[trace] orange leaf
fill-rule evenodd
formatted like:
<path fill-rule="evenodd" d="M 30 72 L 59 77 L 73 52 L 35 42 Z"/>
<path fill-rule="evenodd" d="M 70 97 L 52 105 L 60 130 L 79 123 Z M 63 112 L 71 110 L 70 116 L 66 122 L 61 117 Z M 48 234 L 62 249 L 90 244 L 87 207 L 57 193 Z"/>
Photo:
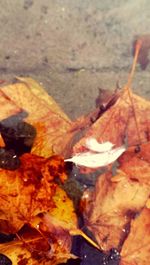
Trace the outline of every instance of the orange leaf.
<path fill-rule="evenodd" d="M 6 220 L 11 228 L 13 233 L 18 231 L 24 224 L 28 223 L 32 223 L 32 221 L 38 214 L 52 209 L 55 205 L 53 198 L 55 194 L 57 189 L 57 185 L 53 180 L 58 177 L 63 181 L 66 177 L 64 170 L 64 161 L 60 158 L 54 157 L 47 159 L 33 155 L 29 154 L 24 154 L 21 158 L 21 165 L 18 170 L 12 171 L 0 169 L 0 176 L 1 174 L 0 183 L 0 219 Z M 61 206 L 61 198 L 60 200 L 60 208 Z"/>
<path fill-rule="evenodd" d="M 1 88 L 0 90 L 9 100 L 14 102 L 20 108 L 26 111 L 29 114 L 25 120 L 36 128 L 37 133 L 35 141 L 32 149 L 32 153 L 46 157 L 48 157 L 53 154 L 58 154 L 62 153 L 70 142 L 74 134 L 72 131 L 72 124 L 68 117 L 64 114 L 60 108 L 52 98 L 45 92 L 43 88 L 30 78 L 20 78 L 21 82 Z M 14 113 L 8 113 L 9 115 L 5 117 L 7 117 Z"/>
<path fill-rule="evenodd" d="M 25 262 L 29 264 L 48 264 L 51 260 L 51 264 L 57 264 L 61 262 L 65 262 L 74 255 L 70 254 L 71 246 L 71 235 L 70 231 L 74 230 L 78 230 L 77 225 L 77 218 L 74 211 L 73 202 L 69 199 L 67 195 L 54 181 L 60 179 L 63 183 L 66 177 L 64 161 L 59 157 L 55 156 L 47 159 L 30 154 L 24 154 L 21 158 L 21 166 L 15 171 L 0 169 L 0 230 L 4 233 L 15 233 L 24 229 L 24 225 L 28 225 L 32 228 L 28 228 L 28 238 L 26 238 L 24 233 L 20 236 L 21 231 L 19 233 L 20 240 L 0 245 L 0 252 L 7 256 L 16 264 L 16 262 Z M 37 235 L 33 238 L 32 237 L 33 229 L 35 229 Z M 44 249 L 46 244 L 48 245 L 48 249 Z"/>

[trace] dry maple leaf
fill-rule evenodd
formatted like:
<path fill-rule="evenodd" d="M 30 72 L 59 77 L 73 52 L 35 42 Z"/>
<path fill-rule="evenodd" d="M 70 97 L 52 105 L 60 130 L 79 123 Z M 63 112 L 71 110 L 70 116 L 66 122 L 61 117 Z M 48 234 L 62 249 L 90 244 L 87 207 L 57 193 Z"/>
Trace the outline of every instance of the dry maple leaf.
<path fill-rule="evenodd" d="M 81 235 L 91 243 L 98 248 L 99 247 L 78 228 L 76 215 L 74 211 L 73 202 L 68 197 L 66 193 L 56 182 L 60 180 L 62 183 L 67 177 L 65 171 L 65 167 L 64 160 L 58 156 L 54 156 L 46 159 L 32 154 L 25 154 L 20 157 L 21 161 L 21 165 L 18 169 L 13 171 L 2 169 L 0 169 L 0 230 L 4 233 L 17 233 L 25 225 L 29 225 L 38 231 L 39 235 L 43 237 L 40 242 L 52 240 L 52 244 L 49 243 L 53 249 L 49 254 L 49 260 L 54 259 L 54 265 L 58 262 L 67 260 L 67 258 L 72 257 L 70 253 L 71 247 L 71 235 Z M 10 243 L 8 246 L 2 245 L 2 253 L 13 257 L 13 260 L 17 259 L 18 255 L 27 255 L 29 262 L 32 257 L 28 252 L 32 252 L 26 247 L 27 243 L 25 239 L 25 246 L 19 240 L 19 247 L 17 244 L 16 254 L 13 254 L 15 246 L 14 242 Z M 44 260 L 42 264 L 46 264 L 45 261 L 43 251 L 41 255 Z M 33 241 L 29 238 L 31 242 L 31 250 Z M 33 265 L 35 261 L 33 257 Z"/>
<path fill-rule="evenodd" d="M 123 91 L 122 95 L 113 106 L 108 109 L 91 127 L 86 134 L 84 138 L 83 138 L 75 145 L 74 149 L 74 153 L 77 153 L 83 151 L 83 146 L 85 146 L 86 139 L 91 137 L 95 138 L 99 142 L 104 142 L 109 141 L 118 146 L 120 146 L 125 143 L 126 138 L 129 146 L 134 145 L 140 144 L 149 140 L 150 130 L 150 102 L 134 94 L 131 95 L 134 103 L 134 107 L 136 112 L 137 122 L 139 130 L 139 134 L 138 135 L 137 128 L 134 113 L 133 107 L 132 105 L 127 91 Z"/>
<path fill-rule="evenodd" d="M 136 50 L 134 59 L 131 71 L 129 76 L 128 81 L 124 88 L 120 93 L 120 96 L 114 104 L 93 124 L 82 139 L 75 145 L 73 150 L 75 154 L 82 152 L 86 149 L 84 147 L 87 139 L 92 137 L 96 139 L 99 143 L 109 141 L 118 146 L 120 146 L 125 143 L 129 146 L 135 145 L 139 145 L 150 140 L 150 102 L 140 97 L 133 93 L 130 88 L 139 52 L 142 45 L 141 40 L 136 43 Z"/>
<path fill-rule="evenodd" d="M 88 200 L 84 214 L 86 224 L 96 237 L 97 241 L 103 250 L 107 251 L 112 248 L 119 248 L 122 244 L 127 232 L 126 230 L 127 226 L 130 222 L 132 217 L 143 208 L 148 198 L 150 193 L 149 186 L 145 184 L 140 183 L 130 179 L 130 174 L 128 177 L 123 171 L 119 171 L 115 177 L 112 177 L 111 173 L 107 173 L 99 177 L 95 187 L 94 191 L 89 193 L 87 196 L 86 192 L 84 197 L 89 196 Z"/>
<path fill-rule="evenodd" d="M 139 214 L 141 215 L 138 216 L 131 222 L 130 233 L 123 246 L 121 253 L 121 265 L 145 265 L 149 264 L 150 250 L 150 210 L 146 208 Z"/>
<path fill-rule="evenodd" d="M 27 112 L 28 114 L 27 118 L 25 118 L 25 121 L 34 126 L 37 132 L 36 136 L 32 150 L 32 153 L 46 157 L 48 157 L 53 154 L 58 154 L 62 153 L 69 144 L 74 134 L 72 131 L 72 123 L 66 115 L 62 111 L 52 98 L 44 91 L 44 89 L 33 80 L 29 78 L 20 78 L 20 82 L 12 85 L 6 86 L 0 89 L 0 92 L 4 94 L 4 96 L 8 98 L 10 102 L 14 102 L 17 106 Z M 9 116 L 8 114 L 5 118 Z M 7 109 L 7 105 L 5 108 Z"/>
<path fill-rule="evenodd" d="M 55 178 L 66 179 L 66 176 L 64 170 L 64 161 L 60 158 L 54 157 L 47 159 L 30 154 L 24 154 L 21 158 L 21 165 L 17 170 L 13 171 L 2 169 L 0 169 L 0 176 L 1 174 L 0 183 L 0 219 L 7 220 L 13 232 L 17 232 L 25 223 L 32 223 L 33 218 L 40 213 L 47 211 L 55 207 L 55 202 L 54 204 L 53 198 L 57 192 L 57 186 L 58 186 L 55 182 Z M 61 207 L 61 198 L 60 203 L 59 207 Z"/>
<path fill-rule="evenodd" d="M 74 257 L 70 254 L 71 246 L 71 236 L 72 230 L 79 234 L 79 230 L 77 226 L 77 218 L 74 210 L 73 203 L 68 197 L 65 191 L 62 190 L 55 181 L 59 179 L 63 182 L 66 178 L 65 167 L 63 159 L 55 156 L 47 159 L 31 154 L 24 154 L 21 158 L 21 165 L 18 170 L 12 171 L 1 169 L 0 172 L 1 177 L 0 180 L 0 228 L 2 233 L 17 233 L 25 224 L 30 226 L 32 229 L 26 239 L 23 232 L 19 240 L 0 245 L 0 252 L 9 257 L 14 264 L 20 264 L 15 262 L 27 262 L 24 264 L 48 264 L 51 260 L 51 264 L 57 264 L 61 262 L 66 262 L 68 258 Z M 37 233 L 36 237 L 32 239 L 32 230 L 35 229 Z M 48 249 L 42 249 L 43 244 L 48 244 Z M 38 255 L 38 259 L 33 254 Z"/>

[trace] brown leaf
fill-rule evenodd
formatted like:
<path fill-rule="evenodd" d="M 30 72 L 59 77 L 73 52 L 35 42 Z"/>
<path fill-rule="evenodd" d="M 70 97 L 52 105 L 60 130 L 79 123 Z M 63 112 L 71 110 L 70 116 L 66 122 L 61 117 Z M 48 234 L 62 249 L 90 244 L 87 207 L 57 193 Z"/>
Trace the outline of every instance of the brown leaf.
<path fill-rule="evenodd" d="M 111 173 L 107 173 L 99 177 L 94 190 L 90 195 L 84 214 L 86 223 L 88 227 L 94 234 L 100 246 L 106 251 L 113 247 L 117 248 L 121 246 L 127 234 L 126 230 L 127 226 L 130 222 L 132 217 L 143 208 L 148 198 L 150 193 L 149 186 L 145 184 L 140 183 L 130 179 L 123 171 L 119 171 L 115 177 L 111 177 Z"/>
<path fill-rule="evenodd" d="M 131 222 L 130 233 L 125 242 L 122 249 L 121 254 L 121 265 L 146 265 L 149 263 L 150 253 L 150 210 L 145 208 L 136 219 Z"/>
<path fill-rule="evenodd" d="M 91 137 L 95 138 L 100 142 L 110 141 L 117 146 L 123 145 L 127 139 L 127 141 L 129 146 L 134 145 L 140 144 L 149 140 L 150 130 L 150 102 L 132 93 L 131 95 L 133 100 L 134 106 L 134 110 L 127 91 L 125 90 L 115 104 L 106 111 L 91 127 L 87 132 L 85 136 L 75 145 L 74 149 L 74 153 L 82 152 L 84 150 L 83 146 L 85 146 L 85 142 L 87 138 Z M 135 114 L 136 112 L 136 120 L 134 114 Z M 135 109 L 135 113 L 134 112 Z"/>

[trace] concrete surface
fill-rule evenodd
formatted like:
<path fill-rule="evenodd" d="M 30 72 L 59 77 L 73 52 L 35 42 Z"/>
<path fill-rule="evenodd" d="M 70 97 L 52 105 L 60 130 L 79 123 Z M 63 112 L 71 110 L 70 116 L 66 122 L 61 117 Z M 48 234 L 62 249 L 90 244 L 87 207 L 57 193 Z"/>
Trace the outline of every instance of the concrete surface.
<path fill-rule="evenodd" d="M 94 101 L 98 93 L 98 88 L 114 89 L 118 80 L 121 87 L 125 84 L 132 60 L 131 50 L 134 37 L 139 34 L 146 34 L 150 33 L 150 0 L 43 0 L 0 0 L 0 27 L 1 31 L 0 38 L 0 78 L 5 80 L 10 83 L 16 75 L 30 76 L 43 84 L 46 89 L 72 118 L 76 117 L 91 110 L 94 105 Z M 133 87 L 135 91 L 149 99 L 150 97 L 150 66 L 147 67 L 146 71 L 142 71 L 138 65 L 134 80 Z"/>

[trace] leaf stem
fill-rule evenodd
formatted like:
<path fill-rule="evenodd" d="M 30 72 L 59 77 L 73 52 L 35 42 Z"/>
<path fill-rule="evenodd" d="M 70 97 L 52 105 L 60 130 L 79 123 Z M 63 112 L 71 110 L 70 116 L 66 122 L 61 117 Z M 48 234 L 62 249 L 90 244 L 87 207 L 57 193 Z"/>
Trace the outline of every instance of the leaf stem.
<path fill-rule="evenodd" d="M 127 83 L 124 89 L 127 90 L 129 98 L 130 101 L 132 106 L 133 112 L 134 117 L 137 131 L 137 133 L 139 140 L 139 144 L 141 144 L 142 140 L 141 142 L 140 132 L 138 126 L 138 122 L 136 113 L 135 109 L 134 102 L 132 95 L 131 89 L 131 85 L 133 78 L 135 70 L 136 65 L 138 58 L 140 50 L 142 45 L 142 41 L 140 40 L 138 41 L 137 41 L 135 49 L 135 53 L 132 66 L 131 71 L 129 75 Z"/>
<path fill-rule="evenodd" d="M 80 235 L 81 236 L 88 242 L 93 246 L 99 250 L 102 250 L 102 248 L 95 242 L 82 231 L 83 230 L 78 229 L 74 229 L 73 231 L 73 229 L 69 231 L 71 233 L 69 234 L 73 236 L 76 235 Z"/>

